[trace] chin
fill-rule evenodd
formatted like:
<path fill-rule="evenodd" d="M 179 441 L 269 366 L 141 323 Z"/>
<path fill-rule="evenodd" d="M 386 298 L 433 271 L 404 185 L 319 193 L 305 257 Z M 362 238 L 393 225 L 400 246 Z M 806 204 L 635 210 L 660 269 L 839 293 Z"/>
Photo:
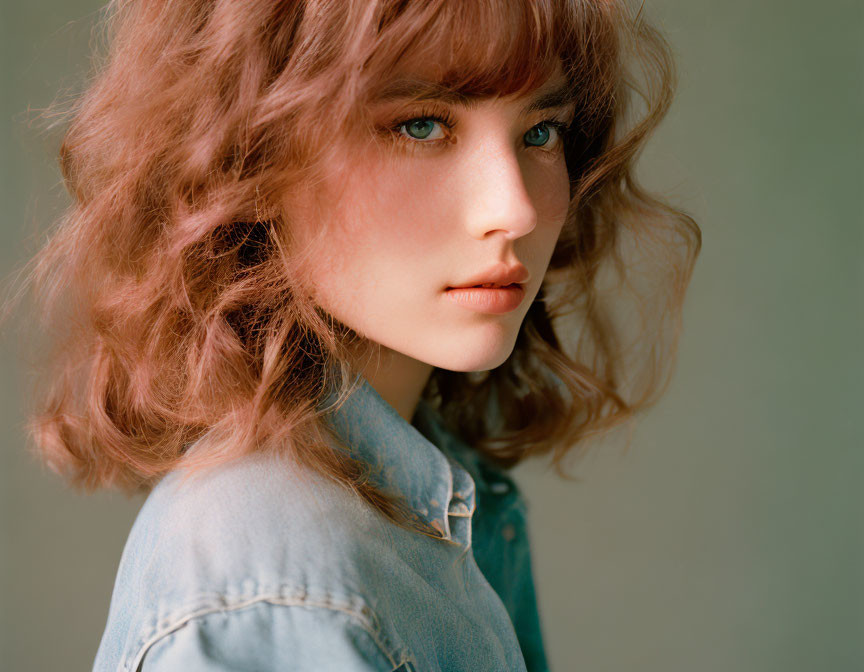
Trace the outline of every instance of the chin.
<path fill-rule="evenodd" d="M 490 349 L 481 348 L 475 352 L 462 350 L 458 356 L 444 357 L 435 362 L 430 362 L 436 367 L 452 371 L 465 372 L 480 372 L 494 369 L 506 362 L 513 350 L 514 343 L 510 343 L 505 347 Z"/>

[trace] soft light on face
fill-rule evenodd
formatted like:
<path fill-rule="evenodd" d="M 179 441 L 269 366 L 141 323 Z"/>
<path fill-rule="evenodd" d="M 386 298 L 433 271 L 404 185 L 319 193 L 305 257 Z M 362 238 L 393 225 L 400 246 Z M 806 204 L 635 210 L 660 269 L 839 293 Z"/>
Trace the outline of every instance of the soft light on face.
<path fill-rule="evenodd" d="M 572 119 L 573 106 L 522 113 L 526 104 L 562 82 L 556 77 L 528 97 L 484 99 L 471 109 L 454 104 L 426 101 L 407 105 L 398 101 L 383 102 L 373 112 L 380 133 L 376 142 L 349 160 L 351 168 L 341 182 L 319 185 L 320 214 L 330 222 L 331 230 L 317 252 L 311 279 L 320 305 L 357 332 L 396 353 L 428 365 L 454 371 L 485 371 L 501 365 L 511 354 L 522 321 L 539 290 L 568 209 L 569 187 L 561 131 L 553 122 L 566 124 Z M 530 273 L 521 305 L 504 314 L 479 313 L 449 299 L 445 288 L 464 282 L 502 261 L 506 267 L 522 263 Z M 313 232 L 300 227 L 297 240 L 308 241 Z"/>

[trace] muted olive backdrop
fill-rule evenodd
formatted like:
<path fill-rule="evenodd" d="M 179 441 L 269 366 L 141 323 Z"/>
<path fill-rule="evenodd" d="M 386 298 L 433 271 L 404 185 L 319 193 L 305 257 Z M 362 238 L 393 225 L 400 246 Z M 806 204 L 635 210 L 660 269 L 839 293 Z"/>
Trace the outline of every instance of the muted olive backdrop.
<path fill-rule="evenodd" d="M 556 672 L 588 670 L 610 672 L 784 672 L 864 670 L 864 592 L 861 417 L 864 404 L 864 239 L 862 148 L 864 2 L 856 1 L 725 0 L 653 0 L 644 9 L 665 31 L 677 55 L 681 76 L 677 100 L 640 164 L 643 179 L 694 215 L 703 229 L 704 245 L 688 297 L 677 373 L 666 397 L 638 426 L 630 450 L 598 450 L 578 468 L 579 484 L 561 482 L 536 463 L 517 469 L 530 505 L 538 588 L 551 661 Z M 20 392 L 28 382 L 11 335 L 4 333 L 0 414 L 3 433 L 0 659 L 4 670 L 88 670 L 100 641 L 120 551 L 140 503 L 115 494 L 77 496 L 26 454 Z M 41 135 L 25 123 L 60 90 L 76 91 L 86 71 L 91 24 L 101 3 L 94 0 L 3 1 L 2 182 L 4 201 L 0 254 L 4 274 L 33 249 L 32 231 L 43 230 L 66 202 L 55 160 L 57 136 Z"/>

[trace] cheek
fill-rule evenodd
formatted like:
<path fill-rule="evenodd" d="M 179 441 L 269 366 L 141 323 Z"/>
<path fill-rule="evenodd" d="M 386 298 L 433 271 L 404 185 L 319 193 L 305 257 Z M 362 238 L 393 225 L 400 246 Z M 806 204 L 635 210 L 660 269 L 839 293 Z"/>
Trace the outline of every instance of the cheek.
<path fill-rule="evenodd" d="M 379 171 L 376 179 L 357 189 L 352 219 L 354 223 L 352 236 L 367 238 L 379 250 L 388 250 L 406 263 L 413 257 L 427 253 L 435 241 L 439 240 L 443 228 L 439 223 L 446 217 L 447 193 L 444 181 L 427 168 L 422 171 L 411 171 L 404 165 L 402 170 Z"/>
<path fill-rule="evenodd" d="M 431 251 L 443 247 L 440 222 L 444 215 L 444 189 L 434 190 L 434 181 L 427 172 L 415 180 L 403 174 L 384 173 L 379 169 L 375 171 L 357 171 L 345 185 L 347 195 L 337 208 L 325 214 L 331 221 L 331 233 L 322 242 L 312 274 L 319 301 L 338 318 L 353 325 L 362 314 L 364 320 L 381 318 L 387 306 L 404 305 L 405 298 L 416 297 L 419 289 L 428 285 L 435 278 L 428 278 L 430 262 L 434 257 Z"/>
<path fill-rule="evenodd" d="M 526 176 L 526 187 L 537 210 L 540 221 L 563 222 L 570 203 L 570 191 L 569 176 L 564 159 L 560 160 L 552 165 L 544 166 L 543 164 Z"/>

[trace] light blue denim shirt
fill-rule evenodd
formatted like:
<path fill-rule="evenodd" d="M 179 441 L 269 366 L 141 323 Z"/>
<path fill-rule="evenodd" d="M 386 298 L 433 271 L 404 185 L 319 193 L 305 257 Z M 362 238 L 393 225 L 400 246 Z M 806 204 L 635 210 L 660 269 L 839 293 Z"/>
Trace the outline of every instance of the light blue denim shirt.
<path fill-rule="evenodd" d="M 525 503 L 514 481 L 447 430 L 438 412 L 421 400 L 411 423 L 405 421 L 362 376 L 360 386 L 328 419 L 358 457 L 375 466 L 379 485 L 403 493 L 415 513 L 441 532 L 438 538 L 396 526 L 347 489 L 276 456 L 249 455 L 180 485 L 178 472 L 169 473 L 151 490 L 133 525 L 121 557 L 103 636 L 94 663 L 94 672 L 313 671 L 547 671 L 531 566 Z"/>

